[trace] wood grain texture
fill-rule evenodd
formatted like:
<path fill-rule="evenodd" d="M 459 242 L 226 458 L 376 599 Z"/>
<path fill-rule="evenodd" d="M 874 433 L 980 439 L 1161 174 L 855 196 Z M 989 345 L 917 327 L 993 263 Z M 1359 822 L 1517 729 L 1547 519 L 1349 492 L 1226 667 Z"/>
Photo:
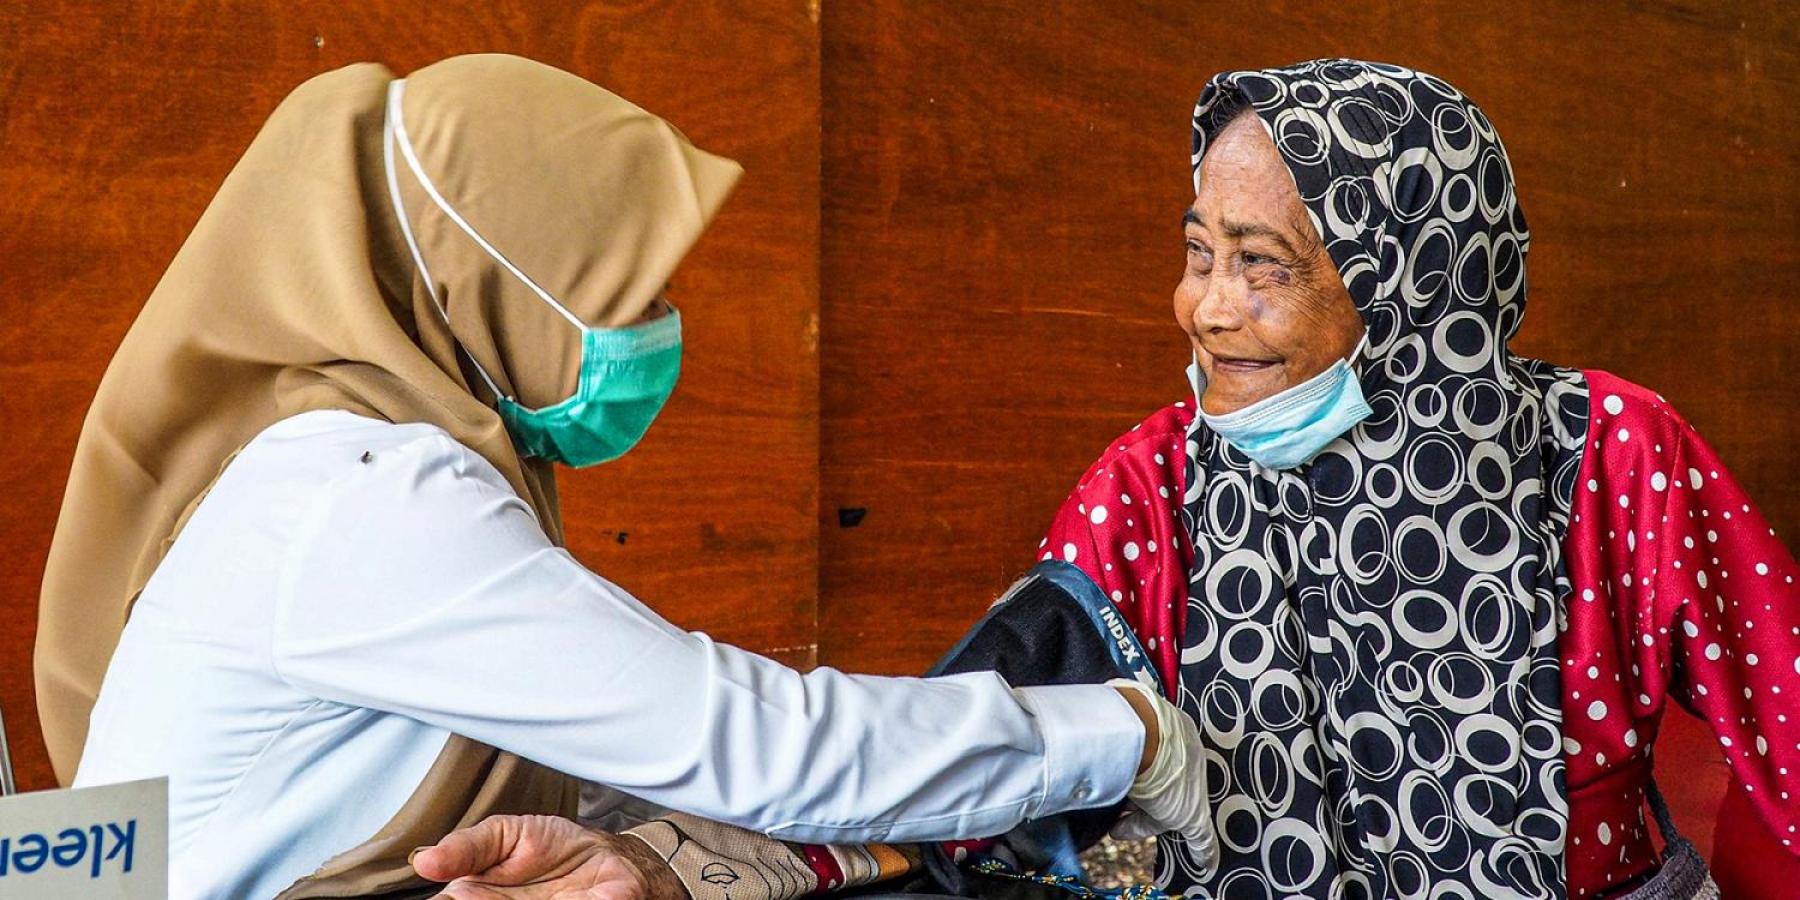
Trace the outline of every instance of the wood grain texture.
<path fill-rule="evenodd" d="M 802 665 L 811 665 L 816 594 L 818 32 L 807 3 L 709 0 L 481 4 L 258 2 L 0 4 L 0 247 L 0 420 L 9 439 L 0 445 L 0 696 L 25 789 L 52 784 L 35 723 L 30 661 L 38 584 L 80 422 L 113 349 L 220 182 L 278 100 L 309 76 L 353 62 L 375 59 L 402 73 L 449 55 L 485 50 L 523 54 L 583 75 L 670 119 L 700 146 L 743 162 L 747 175 L 675 280 L 671 293 L 683 309 L 690 354 L 680 389 L 642 447 L 620 463 L 561 477 L 570 546 L 577 556 L 678 622 Z"/>

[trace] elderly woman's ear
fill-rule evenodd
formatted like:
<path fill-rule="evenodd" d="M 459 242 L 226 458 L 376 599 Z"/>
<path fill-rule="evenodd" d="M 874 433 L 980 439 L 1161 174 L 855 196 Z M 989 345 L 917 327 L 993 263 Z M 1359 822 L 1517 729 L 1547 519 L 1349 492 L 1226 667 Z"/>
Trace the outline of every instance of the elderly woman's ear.
<path fill-rule="evenodd" d="M 1336 362 L 1349 357 L 1364 331 L 1363 322 L 1309 217 L 1290 173 L 1256 114 L 1247 111 L 1231 120 L 1215 137 L 1200 165 L 1195 201 L 1184 218 L 1186 266 L 1173 298 L 1177 320 L 1189 337 L 1205 379 L 1202 409 L 1212 415 L 1230 414 L 1314 378 Z"/>

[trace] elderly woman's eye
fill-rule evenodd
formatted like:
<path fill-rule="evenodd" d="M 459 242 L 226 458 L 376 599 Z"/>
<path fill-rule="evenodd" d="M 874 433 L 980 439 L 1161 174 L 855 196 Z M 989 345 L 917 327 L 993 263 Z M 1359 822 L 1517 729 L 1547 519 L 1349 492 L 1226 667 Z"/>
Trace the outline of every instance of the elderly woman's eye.
<path fill-rule="evenodd" d="M 1189 239 L 1184 242 L 1189 261 L 1198 266 L 1210 266 L 1212 259 L 1211 250 L 1194 239 Z"/>
<path fill-rule="evenodd" d="M 1292 284 L 1292 274 L 1284 261 L 1274 257 L 1253 253 L 1243 252 L 1238 255 L 1241 262 L 1240 271 L 1253 276 L 1260 281 L 1280 285 Z"/>

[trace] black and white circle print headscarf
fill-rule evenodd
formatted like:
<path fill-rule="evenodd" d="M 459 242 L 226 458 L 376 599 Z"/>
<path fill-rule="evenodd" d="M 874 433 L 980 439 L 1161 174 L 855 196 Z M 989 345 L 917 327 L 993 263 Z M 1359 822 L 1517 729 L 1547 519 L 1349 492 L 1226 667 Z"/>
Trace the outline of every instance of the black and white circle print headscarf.
<path fill-rule="evenodd" d="M 1195 550 L 1181 670 L 1181 702 L 1203 727 L 1220 849 L 1217 865 L 1202 868 L 1176 840 L 1159 847 L 1158 883 L 1226 898 L 1551 898 L 1567 894 L 1562 862 L 1567 820 L 1556 638 L 1569 583 L 1560 555 L 1586 428 L 1586 386 L 1579 373 L 1512 356 L 1507 347 L 1523 316 L 1528 235 L 1504 148 L 1483 112 L 1442 79 L 1396 66 L 1333 58 L 1272 70 L 1228 72 L 1211 79 L 1194 110 L 1194 171 L 1230 110 L 1247 108 L 1267 127 L 1370 333 L 1355 365 L 1373 414 L 1296 471 L 1257 467 L 1196 420 L 1189 434 L 1184 520 Z"/>

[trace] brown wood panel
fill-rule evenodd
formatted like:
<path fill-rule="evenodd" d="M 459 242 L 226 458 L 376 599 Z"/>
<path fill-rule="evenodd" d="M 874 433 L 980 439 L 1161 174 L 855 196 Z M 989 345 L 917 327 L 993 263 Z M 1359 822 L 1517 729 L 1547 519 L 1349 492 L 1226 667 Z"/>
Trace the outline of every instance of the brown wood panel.
<path fill-rule="evenodd" d="M 452 53 L 515 52 L 575 71 L 667 117 L 703 146 L 742 161 L 748 172 L 713 228 L 675 279 L 672 293 L 684 309 L 690 350 L 685 376 L 663 419 L 637 452 L 616 464 L 562 478 L 571 547 L 577 555 L 681 623 L 807 665 L 812 659 L 816 593 L 816 241 L 818 225 L 818 38 L 816 12 L 803 0 L 692 0 L 445 5 L 410 0 L 367 4 L 259 2 L 0 4 L 0 262 L 0 422 L 7 436 L 0 453 L 0 694 L 25 788 L 52 783 L 36 730 L 29 660 L 42 567 L 80 422 L 112 350 L 223 177 L 276 103 L 305 77 L 356 61 L 377 60 L 402 73 Z"/>

